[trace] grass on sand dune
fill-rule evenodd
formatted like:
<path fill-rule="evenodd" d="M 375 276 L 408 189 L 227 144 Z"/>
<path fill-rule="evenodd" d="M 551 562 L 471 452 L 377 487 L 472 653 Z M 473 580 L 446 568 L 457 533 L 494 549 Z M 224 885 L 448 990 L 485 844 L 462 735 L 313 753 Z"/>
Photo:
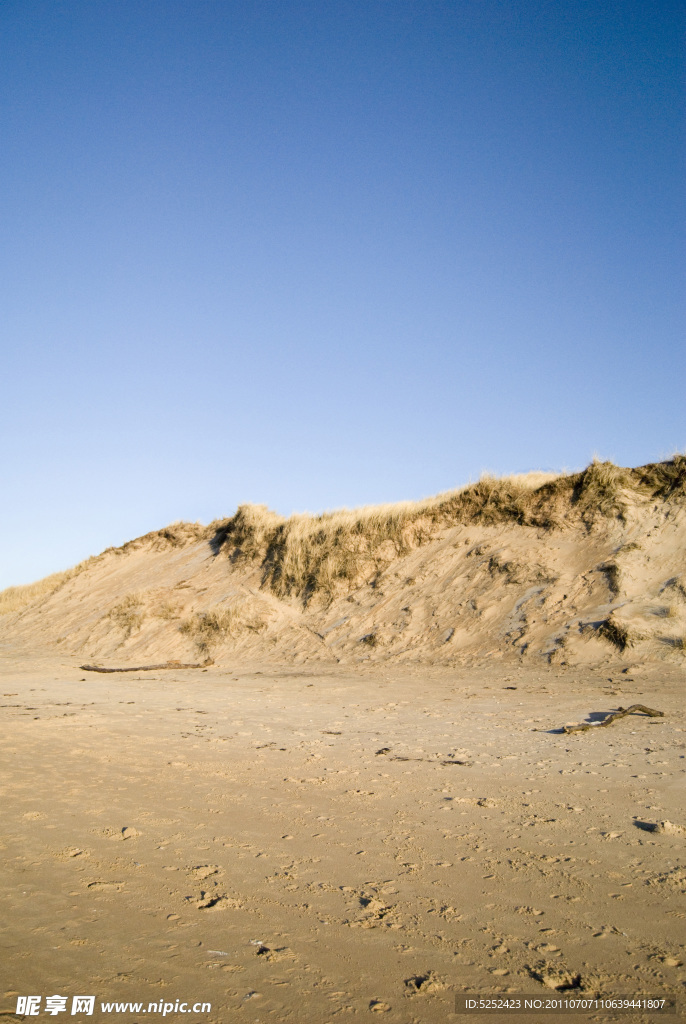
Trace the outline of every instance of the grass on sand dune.
<path fill-rule="evenodd" d="M 18 611 L 41 598 L 49 595 L 59 588 L 70 575 L 67 571 L 50 575 L 34 583 L 10 587 L 0 592 L 0 614 L 7 614 Z"/>
<path fill-rule="evenodd" d="M 544 474 L 497 478 L 487 476 L 466 488 L 420 501 L 311 515 L 296 515 L 283 520 L 262 506 L 241 506 L 235 516 L 220 526 L 213 541 L 217 548 L 224 549 L 233 560 L 247 559 L 260 561 L 264 584 L 279 597 L 301 596 L 306 602 L 316 594 L 331 596 L 343 585 L 351 586 L 362 577 L 372 578 L 394 559 L 435 536 L 441 528 L 470 523 L 492 525 L 509 523 L 551 529 L 579 519 L 589 528 L 599 521 L 624 517 L 631 494 L 664 497 L 686 496 L 686 456 L 677 456 L 670 462 L 638 469 L 624 469 L 607 462 L 595 461 L 581 473 L 550 477 Z"/>
<path fill-rule="evenodd" d="M 558 476 L 538 473 L 498 478 L 487 476 L 464 488 L 419 501 L 328 512 L 318 515 L 298 514 L 286 519 L 260 505 L 241 505 L 233 517 L 207 525 L 177 523 L 114 548 L 66 573 L 57 574 L 25 587 L 14 587 L 0 594 L 0 613 L 18 610 L 56 591 L 73 575 L 104 556 L 117 556 L 148 546 L 156 550 L 208 541 L 214 553 L 224 552 L 235 563 L 250 561 L 260 566 L 263 586 L 281 598 L 296 596 L 307 602 L 316 594 L 326 598 L 364 578 L 371 580 L 395 559 L 434 537 L 444 528 L 464 524 L 511 524 L 548 529 L 579 523 L 590 529 L 599 522 L 624 518 L 631 499 L 677 501 L 686 500 L 686 455 L 676 455 L 670 460 L 633 469 L 595 460 L 583 472 Z M 194 626 L 196 632 L 222 630 L 226 624 L 208 622 Z M 608 565 L 608 582 L 615 582 Z"/>
<path fill-rule="evenodd" d="M 237 638 L 242 632 L 263 630 L 267 623 L 255 606 L 249 601 L 243 601 L 221 608 L 195 614 L 182 622 L 179 628 L 180 632 L 190 637 L 201 655 L 208 656 L 214 647 L 228 637 Z"/>

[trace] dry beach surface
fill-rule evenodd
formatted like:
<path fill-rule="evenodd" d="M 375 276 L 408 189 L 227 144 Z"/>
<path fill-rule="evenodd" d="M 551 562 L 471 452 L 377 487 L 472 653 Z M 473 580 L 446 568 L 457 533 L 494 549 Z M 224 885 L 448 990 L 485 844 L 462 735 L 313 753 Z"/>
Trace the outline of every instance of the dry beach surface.
<path fill-rule="evenodd" d="M 456 993 L 550 992 L 580 975 L 581 993 L 686 995 L 684 800 L 686 739 L 682 668 L 666 665 L 591 668 L 499 666 L 471 668 L 289 667 L 220 664 L 201 669 L 100 676 L 78 670 L 78 659 L 5 647 L 2 654 L 2 883 L 3 1011 L 14 1011 L 17 994 L 95 994 L 99 1001 L 211 1001 L 209 1020 L 323 1022 L 375 1016 L 398 1024 L 454 1021 Z M 661 709 L 665 717 L 629 716 L 595 732 L 561 733 L 558 727 L 637 702 Z"/>
<path fill-rule="evenodd" d="M 3 761 L 0 848 L 2 1013 L 12 1018 L 23 995 L 95 995 L 98 1002 L 211 1003 L 210 1014 L 169 1015 L 185 1021 L 315 1024 L 375 1017 L 396 1024 L 457 1022 L 456 997 L 467 994 L 671 996 L 686 1008 L 686 725 L 683 696 L 686 655 L 686 456 L 629 470 L 599 462 L 572 476 L 490 479 L 424 502 L 286 519 L 253 505 L 209 526 L 178 524 L 137 539 L 39 583 L 0 592 L 0 756 Z M 633 714 L 589 731 L 564 733 L 565 724 L 592 722 L 635 703 L 659 710 L 662 717 Z M 83 664 L 130 668 L 164 662 L 205 662 L 208 667 L 103 674 L 81 670 Z M 581 1019 L 658 1020 L 648 1012 L 618 1018 L 605 1011 Z M 115 1016 L 139 1024 L 150 1016 L 131 1012 Z"/>

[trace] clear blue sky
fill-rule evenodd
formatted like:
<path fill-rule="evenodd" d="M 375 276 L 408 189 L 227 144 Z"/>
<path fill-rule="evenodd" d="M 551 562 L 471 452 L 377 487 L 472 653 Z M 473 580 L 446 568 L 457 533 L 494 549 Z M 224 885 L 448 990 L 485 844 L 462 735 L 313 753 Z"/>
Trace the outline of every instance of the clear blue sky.
<path fill-rule="evenodd" d="M 667 0 L 3 0 L 0 10 L 0 257 L 1 431 L 0 586 L 30 581 L 175 519 L 210 521 L 246 501 L 265 503 L 283 513 L 423 497 L 491 472 L 581 468 L 596 452 L 627 466 L 656 460 L 686 447 L 684 311 L 684 4 Z"/>

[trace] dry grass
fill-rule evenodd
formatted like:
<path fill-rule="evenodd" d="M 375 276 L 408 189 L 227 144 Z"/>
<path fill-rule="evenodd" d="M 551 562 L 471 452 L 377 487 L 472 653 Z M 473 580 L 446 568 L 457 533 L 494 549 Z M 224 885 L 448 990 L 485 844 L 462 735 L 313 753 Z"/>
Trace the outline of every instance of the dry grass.
<path fill-rule="evenodd" d="M 597 634 L 607 640 L 615 646 L 622 652 L 633 645 L 638 638 L 631 635 L 627 627 L 621 623 L 611 614 L 597 629 Z"/>
<path fill-rule="evenodd" d="M 123 630 L 126 640 L 135 631 L 139 630 L 145 617 L 144 604 L 142 596 L 138 594 L 130 594 L 111 608 L 106 617 L 110 619 L 117 627 Z"/>
<path fill-rule="evenodd" d="M 546 473 L 499 480 L 486 477 L 468 488 L 420 501 L 327 512 L 316 516 L 299 513 L 286 520 L 262 506 L 241 506 L 234 517 L 221 525 L 212 543 L 216 550 L 223 549 L 232 560 L 251 559 L 261 563 L 264 584 L 280 597 L 299 595 L 307 601 L 316 593 L 330 598 L 341 589 L 348 589 L 362 579 L 373 579 L 395 559 L 434 537 L 441 528 L 471 521 L 494 522 L 505 520 L 527 522 L 527 510 L 536 508 L 539 478 L 545 477 L 543 488 L 551 486 Z M 532 525 L 544 525 L 532 516 Z"/>
<path fill-rule="evenodd" d="M 653 498 L 673 499 L 686 497 L 686 455 L 677 453 L 669 460 L 663 462 L 647 465 L 630 471 L 633 477 L 641 488 L 648 491 Z"/>
<path fill-rule="evenodd" d="M 264 582 L 280 597 L 297 594 L 308 598 L 319 591 L 331 597 L 343 585 L 344 590 L 362 578 L 372 579 L 395 559 L 431 537 L 430 524 L 422 520 L 409 503 L 405 505 L 385 506 L 360 510 L 329 513 L 316 517 L 296 516 L 278 525 L 274 531 L 264 557 Z"/>
<path fill-rule="evenodd" d="M 534 490 L 559 478 L 560 474 L 556 473 L 540 471 L 532 471 L 527 473 L 513 474 L 499 478 L 530 490 Z M 490 474 L 485 475 L 490 477 Z"/>
<path fill-rule="evenodd" d="M 599 567 L 601 571 L 605 574 L 610 592 L 613 597 L 620 593 L 621 586 L 621 571 L 619 565 L 613 561 L 609 561 Z"/>
<path fill-rule="evenodd" d="M 673 604 L 671 604 L 655 609 L 653 613 L 654 614 L 661 618 L 677 618 L 679 615 L 679 610 L 677 606 Z"/>
<path fill-rule="evenodd" d="M 18 611 L 41 598 L 48 596 L 61 586 L 68 574 L 64 573 L 57 573 L 31 584 L 9 587 L 0 593 L 0 614 L 7 614 Z"/>
<path fill-rule="evenodd" d="M 241 505 L 235 516 L 219 526 L 211 543 L 215 551 L 224 550 L 232 560 L 247 559 L 260 563 L 264 584 L 280 597 L 298 596 L 307 603 L 316 595 L 328 599 L 365 581 L 373 581 L 393 560 L 438 535 L 444 528 L 471 523 L 490 525 L 509 523 L 552 530 L 581 519 L 590 530 L 599 521 L 624 517 L 631 496 L 654 497 L 657 492 L 686 493 L 681 486 L 683 456 L 669 463 L 633 470 L 596 460 L 582 473 L 558 476 L 540 473 L 498 478 L 486 476 L 465 488 L 420 501 L 328 512 L 316 516 L 303 514 L 284 519 L 262 506 Z M 608 567 L 608 581 L 612 589 L 619 586 L 619 571 Z"/>
<path fill-rule="evenodd" d="M 172 601 L 166 600 L 162 600 L 157 603 L 152 612 L 154 617 L 167 621 L 178 619 L 180 614 L 180 607 Z"/>
<path fill-rule="evenodd" d="M 586 470 L 579 474 L 574 489 L 573 500 L 584 519 L 591 523 L 600 518 L 623 517 L 627 507 L 627 503 L 624 491 L 632 486 L 632 471 L 616 466 L 612 463 L 594 460 Z"/>
<path fill-rule="evenodd" d="M 665 583 L 660 592 L 662 594 L 667 594 L 672 598 L 678 602 L 682 602 L 686 601 L 686 586 L 680 576 L 675 576 Z"/>
<path fill-rule="evenodd" d="M 239 506 L 235 515 L 218 526 L 211 543 L 213 548 L 218 551 L 226 544 L 234 561 L 263 558 L 275 531 L 286 520 L 263 505 L 246 505 Z"/>
<path fill-rule="evenodd" d="M 503 575 L 507 584 L 520 585 L 528 583 L 547 582 L 553 582 L 558 577 L 547 567 L 537 563 L 525 563 L 512 559 L 504 561 L 497 553 L 489 557 L 488 568 L 492 576 Z"/>
<path fill-rule="evenodd" d="M 265 628 L 267 624 L 266 620 L 252 601 L 242 601 L 223 608 L 195 614 L 183 621 L 179 628 L 180 632 L 192 639 L 199 653 L 206 657 L 220 644 L 229 638 L 237 638 L 242 634 L 249 631 L 258 632 Z"/>
<path fill-rule="evenodd" d="M 665 637 L 658 637 L 660 643 L 675 650 L 683 651 L 686 650 L 686 637 L 682 636 L 677 637 L 673 636 Z"/>
<path fill-rule="evenodd" d="M 38 601 L 48 598 L 68 582 L 93 564 L 95 558 L 90 558 L 65 571 L 52 574 L 40 580 L 30 584 L 9 587 L 0 592 L 0 615 L 7 614 L 20 611 Z"/>
<path fill-rule="evenodd" d="M 161 551 L 171 548 L 179 548 L 211 537 L 215 531 L 217 524 L 213 523 L 208 526 L 197 523 L 190 523 L 182 521 L 177 521 L 162 529 L 148 533 L 132 540 L 119 547 L 112 547 L 105 550 L 98 558 L 111 554 L 120 555 L 145 547 Z"/>

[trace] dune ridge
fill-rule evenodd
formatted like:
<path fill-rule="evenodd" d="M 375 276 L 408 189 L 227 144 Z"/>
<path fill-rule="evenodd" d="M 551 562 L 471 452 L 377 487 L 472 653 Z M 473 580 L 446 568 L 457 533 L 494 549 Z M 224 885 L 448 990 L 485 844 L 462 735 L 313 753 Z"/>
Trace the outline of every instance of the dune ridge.
<path fill-rule="evenodd" d="M 483 479 L 462 489 L 419 501 L 283 518 L 263 506 L 241 505 L 233 517 L 208 524 L 176 523 L 93 557 L 68 571 L 0 594 L 0 638 L 49 645 L 93 658 L 128 660 L 242 656 L 264 660 L 357 662 L 392 660 L 465 664 L 484 657 L 537 658 L 562 663 L 599 663 L 609 658 L 682 659 L 686 632 L 686 457 L 678 454 L 672 460 L 631 469 L 596 461 L 580 473 L 556 476 L 545 474 Z"/>

